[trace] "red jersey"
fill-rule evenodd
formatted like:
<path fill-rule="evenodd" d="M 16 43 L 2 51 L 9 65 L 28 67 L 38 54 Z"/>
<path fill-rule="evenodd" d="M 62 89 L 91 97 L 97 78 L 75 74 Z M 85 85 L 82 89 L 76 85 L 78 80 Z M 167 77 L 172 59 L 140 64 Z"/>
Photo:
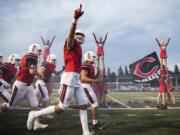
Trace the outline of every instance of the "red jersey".
<path fill-rule="evenodd" d="M 34 80 L 35 75 L 30 74 L 29 71 L 30 68 L 37 68 L 38 57 L 34 54 L 33 53 L 30 53 L 26 54 L 22 57 L 20 65 L 19 72 L 17 76 L 17 80 L 20 81 L 25 82 L 23 83 L 31 84 Z"/>
<path fill-rule="evenodd" d="M 95 69 L 93 65 L 94 64 L 88 63 L 90 62 L 86 62 L 82 64 L 81 70 L 85 70 L 87 73 L 87 77 L 93 79 L 94 79 L 95 73 Z M 90 82 L 82 81 L 82 83 L 88 83 Z"/>
<path fill-rule="evenodd" d="M 40 79 L 41 79 L 45 81 L 47 83 L 50 79 L 53 72 L 55 71 L 56 65 L 48 62 L 44 62 L 40 65 L 46 68 L 44 75 L 44 77 L 43 79 L 40 75 L 39 78 Z"/>
<path fill-rule="evenodd" d="M 15 67 L 16 66 L 10 63 L 4 63 L 1 65 L 2 79 L 6 81 L 6 82 L 11 84 L 12 82 L 15 78 L 17 72 L 17 68 Z"/>
<path fill-rule="evenodd" d="M 76 72 L 80 73 L 81 69 L 82 52 L 82 50 L 80 44 L 77 40 L 74 40 L 74 45 L 69 51 L 67 48 L 67 41 L 65 42 L 64 49 L 64 58 L 65 68 L 65 72 Z"/>

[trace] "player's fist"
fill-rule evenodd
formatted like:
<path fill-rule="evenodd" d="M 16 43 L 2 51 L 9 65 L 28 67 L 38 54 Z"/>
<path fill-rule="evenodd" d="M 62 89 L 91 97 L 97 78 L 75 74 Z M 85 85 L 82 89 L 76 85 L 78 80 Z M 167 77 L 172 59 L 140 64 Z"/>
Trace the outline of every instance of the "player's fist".
<path fill-rule="evenodd" d="M 84 11 L 82 11 L 82 5 L 81 3 L 79 8 L 75 9 L 74 14 L 74 19 L 77 20 L 83 15 Z"/>

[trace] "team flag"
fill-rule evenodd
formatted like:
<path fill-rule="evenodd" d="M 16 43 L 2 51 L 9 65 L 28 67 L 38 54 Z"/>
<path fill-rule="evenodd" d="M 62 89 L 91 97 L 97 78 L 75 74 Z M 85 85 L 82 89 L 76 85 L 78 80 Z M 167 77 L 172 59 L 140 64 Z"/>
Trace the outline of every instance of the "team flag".
<path fill-rule="evenodd" d="M 134 81 L 137 82 L 147 82 L 152 80 L 158 77 L 158 72 L 160 68 L 160 63 L 157 55 L 156 52 L 154 52 L 137 61 L 132 64 L 129 65 L 129 68 L 132 75 L 133 73 Z"/>

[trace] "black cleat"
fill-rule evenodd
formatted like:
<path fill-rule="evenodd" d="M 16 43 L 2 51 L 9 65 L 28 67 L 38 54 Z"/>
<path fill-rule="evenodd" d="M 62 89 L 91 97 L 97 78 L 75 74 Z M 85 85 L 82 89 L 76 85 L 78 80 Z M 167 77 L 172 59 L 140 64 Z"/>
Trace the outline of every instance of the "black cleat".
<path fill-rule="evenodd" d="M 161 109 L 161 105 L 157 104 L 159 105 L 156 105 L 157 109 Z"/>
<path fill-rule="evenodd" d="M 92 127 L 92 129 L 97 129 L 101 130 L 105 128 L 99 123 L 96 124 L 95 123 Z"/>

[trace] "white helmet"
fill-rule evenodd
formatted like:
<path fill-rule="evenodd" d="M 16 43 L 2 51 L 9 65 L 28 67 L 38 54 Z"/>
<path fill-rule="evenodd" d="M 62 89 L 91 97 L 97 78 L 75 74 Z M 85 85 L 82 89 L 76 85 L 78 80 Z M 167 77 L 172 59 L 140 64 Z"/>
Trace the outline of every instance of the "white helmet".
<path fill-rule="evenodd" d="M 84 61 L 89 61 L 95 63 L 96 55 L 95 56 L 94 52 L 90 51 L 87 51 L 84 55 Z"/>
<path fill-rule="evenodd" d="M 56 64 L 56 55 L 52 53 L 48 55 L 46 59 L 46 63 L 47 62 L 51 63 Z"/>
<path fill-rule="evenodd" d="M 20 56 L 16 54 L 11 54 L 10 56 L 9 54 L 8 61 L 9 63 L 13 64 L 18 65 L 20 60 Z"/>
<path fill-rule="evenodd" d="M 82 44 L 83 44 L 85 40 L 85 35 L 81 30 L 77 29 L 75 32 L 75 39 L 77 39 L 81 45 Z"/>
<path fill-rule="evenodd" d="M 30 53 L 33 53 L 37 55 L 38 53 L 38 51 L 42 51 L 41 46 L 38 44 L 34 43 L 30 45 L 28 49 L 29 54 Z"/>

